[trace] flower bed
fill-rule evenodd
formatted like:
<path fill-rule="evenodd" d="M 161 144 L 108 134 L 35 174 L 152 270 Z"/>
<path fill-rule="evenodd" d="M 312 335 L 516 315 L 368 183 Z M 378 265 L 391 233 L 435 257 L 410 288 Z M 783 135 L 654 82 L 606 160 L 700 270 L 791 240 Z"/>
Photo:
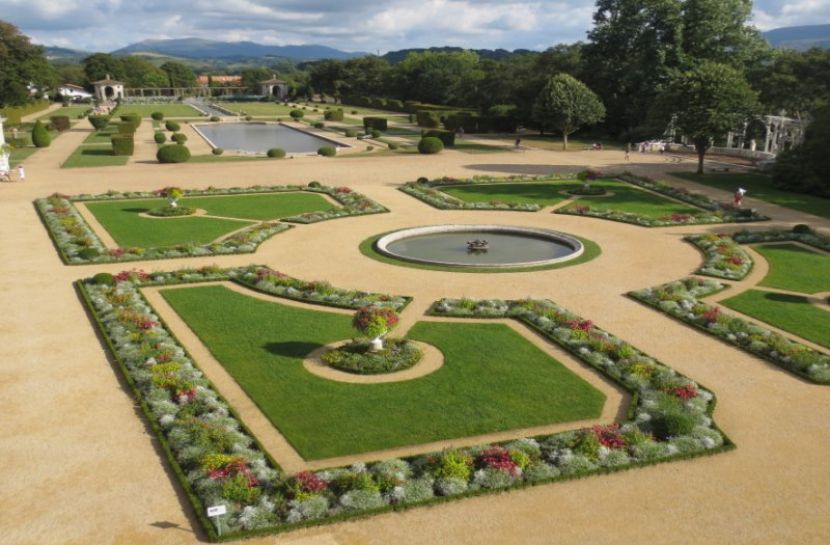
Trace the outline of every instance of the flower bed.
<path fill-rule="evenodd" d="M 231 269 L 207 268 L 149 274 L 130 270 L 113 277 L 105 274 L 77 284 L 155 434 L 210 540 L 220 539 L 211 521 L 204 516 L 206 506 L 224 504 L 228 513 L 221 516 L 222 540 L 274 532 L 469 495 L 594 474 L 723 451 L 734 446 L 710 420 L 715 398 L 709 391 L 586 321 L 547 301 L 483 302 L 442 300 L 433 306 L 438 315 L 511 316 L 526 322 L 635 393 L 632 421 L 513 441 L 317 471 L 284 476 L 197 367 L 140 293 L 139 287 L 244 277 L 254 268 Z"/>
<path fill-rule="evenodd" d="M 713 234 L 705 235 L 691 235 L 684 238 L 703 252 L 706 258 L 703 266 L 696 271 L 699 274 L 726 279 L 739 280 L 744 278 L 749 273 L 753 266 L 753 261 L 747 252 L 729 236 Z"/>
<path fill-rule="evenodd" d="M 160 247 L 147 247 L 107 248 L 98 236 L 74 206 L 75 202 L 125 199 L 158 198 L 157 192 L 124 192 L 110 191 L 104 194 L 68 196 L 57 194 L 36 200 L 35 205 L 64 262 L 68 264 L 100 263 L 244 253 L 252 253 L 264 241 L 276 234 L 287 230 L 292 227 L 286 223 L 274 222 L 258 223 L 216 242 L 205 244 L 182 244 Z M 293 223 L 310 223 L 343 217 L 386 212 L 385 208 L 368 198 L 347 188 L 336 188 L 324 186 L 312 182 L 310 186 L 288 185 L 220 189 L 211 187 L 199 190 L 184 190 L 184 197 L 306 191 L 328 194 L 344 206 L 328 211 L 286 218 L 285 221 Z"/>
<path fill-rule="evenodd" d="M 463 186 L 475 184 L 502 184 L 506 182 L 526 183 L 564 180 L 573 179 L 575 175 L 569 174 L 553 175 L 532 177 L 524 176 L 495 177 L 489 176 L 476 176 L 470 179 L 459 179 L 447 177 L 431 180 L 422 178 L 415 182 L 407 182 L 400 190 L 439 209 L 511 210 L 516 211 L 535 212 L 541 209 L 541 205 L 534 203 L 508 203 L 495 201 L 489 202 L 467 202 L 447 194 L 439 189 L 443 187 Z"/>
<path fill-rule="evenodd" d="M 403 339 L 389 339 L 385 340 L 383 349 L 375 352 L 370 350 L 372 345 L 368 339 L 359 339 L 329 351 L 322 356 L 322 360 L 333 368 L 354 374 L 369 375 L 391 373 L 408 369 L 420 361 L 423 353 L 413 342 Z"/>
<path fill-rule="evenodd" d="M 171 206 L 165 206 L 159 208 L 153 209 L 147 212 L 148 215 L 159 217 L 176 217 L 193 215 L 196 211 L 196 209 L 183 206 L 179 206 L 175 207 Z"/>
<path fill-rule="evenodd" d="M 830 355 L 824 354 L 754 323 L 728 314 L 722 311 L 720 307 L 708 304 L 698 299 L 724 289 L 725 285 L 713 280 L 700 280 L 693 277 L 658 286 L 628 293 L 634 298 L 757 356 L 764 358 L 793 373 L 820 384 L 830 384 Z"/>
<path fill-rule="evenodd" d="M 768 242 L 789 241 L 795 241 L 827 251 L 830 251 L 830 237 L 825 236 L 815 232 L 796 232 L 792 230 L 749 231 L 742 230 L 732 235 L 732 239 L 741 244 L 748 244 Z"/>

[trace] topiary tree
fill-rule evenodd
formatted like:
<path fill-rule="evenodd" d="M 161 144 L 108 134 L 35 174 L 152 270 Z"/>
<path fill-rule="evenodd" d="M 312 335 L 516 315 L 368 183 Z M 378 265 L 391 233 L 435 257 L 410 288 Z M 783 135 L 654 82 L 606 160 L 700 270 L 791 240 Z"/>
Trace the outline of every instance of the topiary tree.
<path fill-rule="evenodd" d="M 161 131 L 158 131 L 154 133 L 154 141 L 158 144 L 163 144 L 166 140 L 165 134 Z"/>
<path fill-rule="evenodd" d="M 188 161 L 191 155 L 189 150 L 185 145 L 175 144 L 169 144 L 160 147 L 157 152 L 157 160 L 161 163 L 180 163 Z"/>
<path fill-rule="evenodd" d="M 151 117 L 153 120 L 160 121 L 164 119 L 164 114 L 161 112 L 153 112 L 152 114 L 151 112 Z"/>
<path fill-rule="evenodd" d="M 358 309 L 353 318 L 352 324 L 355 329 L 363 335 L 371 338 L 371 350 L 378 351 L 383 349 L 383 337 L 391 331 L 399 322 L 399 317 L 396 311 L 389 307 L 385 307 L 374 305 L 369 305 Z"/>
<path fill-rule="evenodd" d="M 298 109 L 295 109 L 291 110 L 289 115 L 296 121 L 304 117 L 304 113 L 302 110 Z"/>
<path fill-rule="evenodd" d="M 269 158 L 284 158 L 286 154 L 285 150 L 281 148 L 271 148 L 266 153 Z"/>
<path fill-rule="evenodd" d="M 105 115 L 89 115 L 88 119 L 93 128 L 97 130 L 101 130 L 107 127 L 110 121 L 110 117 Z"/>
<path fill-rule="evenodd" d="M 111 142 L 113 154 L 117 156 L 131 156 L 134 152 L 134 139 L 132 134 L 115 134 L 111 136 Z"/>
<path fill-rule="evenodd" d="M 538 95 L 533 107 L 533 118 L 543 130 L 547 128 L 553 128 L 561 132 L 563 136 L 563 149 L 567 150 L 568 136 L 584 125 L 597 123 L 605 117 L 605 107 L 595 93 L 583 83 L 567 74 L 562 73 L 550 78 Z"/>
<path fill-rule="evenodd" d="M 156 191 L 157 194 L 162 197 L 167 199 L 170 207 L 175 208 L 178 206 L 178 200 L 184 195 L 184 191 L 180 188 L 175 186 L 169 186 Z"/>
<path fill-rule="evenodd" d="M 35 146 L 39 148 L 43 148 L 49 146 L 51 142 L 51 137 L 48 132 L 46 128 L 40 120 L 38 120 L 33 127 L 31 135 L 32 141 Z"/>
<path fill-rule="evenodd" d="M 169 131 L 176 132 L 180 130 L 180 124 L 174 121 L 169 120 L 165 122 L 165 128 Z"/>
<path fill-rule="evenodd" d="M 419 141 L 418 145 L 418 149 L 419 153 L 424 154 L 435 154 L 443 151 L 444 147 L 443 142 L 439 138 L 435 137 L 424 137 Z"/>

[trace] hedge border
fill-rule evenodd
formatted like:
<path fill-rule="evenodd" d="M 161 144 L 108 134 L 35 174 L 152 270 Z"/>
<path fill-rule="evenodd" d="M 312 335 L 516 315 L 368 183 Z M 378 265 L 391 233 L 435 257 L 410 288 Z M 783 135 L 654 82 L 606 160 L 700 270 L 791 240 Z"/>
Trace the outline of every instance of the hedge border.
<path fill-rule="evenodd" d="M 211 196 L 298 192 L 327 194 L 342 206 L 332 210 L 315 212 L 292 216 L 269 222 L 258 222 L 217 242 L 202 244 L 181 244 L 159 247 L 107 248 L 75 206 L 75 202 L 129 200 L 136 199 L 157 198 L 158 194 L 154 192 L 124 192 L 112 191 L 97 195 L 86 194 L 67 196 L 56 193 L 49 197 L 36 199 L 33 203 L 39 216 L 63 262 L 68 265 L 138 261 L 251 253 L 255 252 L 259 245 L 273 236 L 292 228 L 294 224 L 307 224 L 346 217 L 389 212 L 386 208 L 375 201 L 346 187 L 336 188 L 317 184 L 304 186 L 293 185 L 237 187 L 224 189 L 213 188 L 185 190 L 185 196 Z M 86 247 L 95 249 L 99 255 L 85 257 L 79 254 L 83 248 L 72 242 L 79 238 L 88 242 Z M 69 235 L 69 226 L 61 225 L 61 218 L 72 218 L 72 226 L 82 230 L 82 235 Z M 59 200 L 57 204 L 50 203 L 55 199 Z M 56 212 L 56 206 L 62 211 Z"/>

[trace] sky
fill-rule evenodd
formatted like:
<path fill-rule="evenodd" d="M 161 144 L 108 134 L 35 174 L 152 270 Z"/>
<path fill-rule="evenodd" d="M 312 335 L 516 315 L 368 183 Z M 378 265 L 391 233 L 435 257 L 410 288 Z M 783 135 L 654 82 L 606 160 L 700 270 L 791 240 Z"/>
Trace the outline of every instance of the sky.
<path fill-rule="evenodd" d="M 449 45 L 472 48 L 543 49 L 556 44 L 584 40 L 586 32 L 591 26 L 594 0 L 235 0 L 0 0 L 0 18 L 15 25 L 35 43 L 92 51 L 111 51 L 141 40 L 194 37 L 224 41 L 246 40 L 272 45 L 321 44 L 347 51 L 385 52 L 405 48 Z M 830 23 L 830 0 L 755 0 L 752 23 L 762 30 L 788 26 Z"/>

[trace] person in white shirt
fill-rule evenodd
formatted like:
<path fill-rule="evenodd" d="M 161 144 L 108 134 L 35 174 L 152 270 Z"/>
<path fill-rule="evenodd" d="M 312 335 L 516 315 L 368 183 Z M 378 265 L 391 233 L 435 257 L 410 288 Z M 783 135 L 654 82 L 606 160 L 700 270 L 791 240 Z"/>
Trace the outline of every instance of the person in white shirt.
<path fill-rule="evenodd" d="M 25 173 L 24 166 L 25 165 L 21 164 L 17 167 L 18 178 L 21 182 L 25 181 Z"/>

